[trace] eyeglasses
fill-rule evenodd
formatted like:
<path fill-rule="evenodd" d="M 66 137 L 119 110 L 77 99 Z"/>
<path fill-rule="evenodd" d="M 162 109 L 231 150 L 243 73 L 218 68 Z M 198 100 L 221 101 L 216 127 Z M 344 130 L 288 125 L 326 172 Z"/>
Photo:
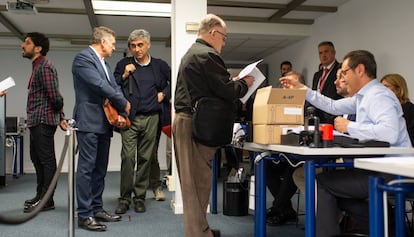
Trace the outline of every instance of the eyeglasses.
<path fill-rule="evenodd" d="M 217 30 L 214 31 L 216 32 L 223 36 L 223 41 L 226 41 L 227 39 L 227 35 Z"/>
<path fill-rule="evenodd" d="M 347 72 L 348 71 L 352 69 L 353 68 L 349 68 L 345 70 L 342 70 L 340 74 L 340 79 L 342 79 L 346 76 Z"/>

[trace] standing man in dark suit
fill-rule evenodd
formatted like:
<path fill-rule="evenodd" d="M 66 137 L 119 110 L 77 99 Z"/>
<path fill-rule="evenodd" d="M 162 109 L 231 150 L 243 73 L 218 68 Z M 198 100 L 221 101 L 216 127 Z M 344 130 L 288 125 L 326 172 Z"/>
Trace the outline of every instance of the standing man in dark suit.
<path fill-rule="evenodd" d="M 102 196 L 104 189 L 104 180 L 106 175 L 109 155 L 110 141 L 113 134 L 113 126 L 109 124 L 104 113 L 102 105 L 104 100 L 108 99 L 120 113 L 116 126 L 123 128 L 126 124 L 126 118 L 129 113 L 130 108 L 130 104 L 123 95 L 121 89 L 117 84 L 109 66 L 103 58 L 111 56 L 115 48 L 115 32 L 106 27 L 95 27 L 90 41 L 91 45 L 76 55 L 72 66 L 72 70 L 76 101 L 73 115 L 78 129 L 77 134 L 77 139 L 79 151 L 76 179 L 76 187 L 78 222 L 79 227 L 93 231 L 102 231 L 106 230 L 106 226 L 98 221 L 114 222 L 121 220 L 121 216 L 108 214 L 103 208 L 103 203 Z"/>
<path fill-rule="evenodd" d="M 316 90 L 322 94 L 335 100 L 342 98 L 341 96 L 337 94 L 336 89 L 334 82 L 336 79 L 336 73 L 338 69 L 339 64 L 335 57 L 336 51 L 333 43 L 329 41 L 324 41 L 318 44 L 318 49 L 319 57 L 321 66 L 319 71 L 314 74 L 312 86 L 312 90 Z M 335 116 L 334 116 L 319 109 L 316 109 L 315 115 L 320 118 L 320 123 L 328 123 L 333 124 Z"/>

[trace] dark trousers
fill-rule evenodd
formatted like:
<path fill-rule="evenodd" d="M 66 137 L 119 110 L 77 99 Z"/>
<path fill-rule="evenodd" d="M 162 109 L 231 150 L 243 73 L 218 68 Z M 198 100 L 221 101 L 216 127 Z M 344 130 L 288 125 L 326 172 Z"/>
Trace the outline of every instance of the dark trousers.
<path fill-rule="evenodd" d="M 42 198 L 46 192 L 51 182 L 56 171 L 56 162 L 54 140 L 54 136 L 57 126 L 52 126 L 44 124 L 40 124 L 40 125 L 30 128 L 30 156 L 35 169 L 37 180 L 36 195 L 41 198 Z M 53 200 L 53 192 L 50 199 Z"/>
<path fill-rule="evenodd" d="M 76 178 L 76 195 L 78 207 L 77 208 L 78 216 L 80 220 L 85 219 L 89 217 L 93 217 L 95 213 L 103 210 L 103 205 L 102 196 L 105 184 L 105 178 L 107 171 L 110 142 L 110 136 L 102 134 L 89 133 L 83 132 L 77 132 L 77 139 L 79 151 Z"/>
<path fill-rule="evenodd" d="M 160 179 L 161 171 L 160 172 L 160 167 L 158 159 L 158 149 L 161 136 L 161 129 L 160 124 L 158 127 L 154 149 L 153 156 L 150 167 L 149 182 L 149 187 L 154 191 L 159 187 L 161 187 L 162 183 Z"/>
<path fill-rule="evenodd" d="M 135 203 L 139 200 L 145 200 L 146 196 L 146 192 L 149 185 L 149 181 L 151 164 L 153 158 L 157 140 L 156 139 L 159 120 L 158 114 L 148 116 L 140 115 L 136 116 L 131 122 L 131 127 L 125 130 L 121 130 L 122 143 L 121 158 L 121 176 L 120 195 L 119 202 L 131 204 L 131 203 Z M 159 179 L 159 172 L 158 174 L 158 181 Z"/>
<path fill-rule="evenodd" d="M 284 162 L 275 163 L 271 161 L 269 161 L 266 167 L 267 181 L 267 186 L 272 195 L 274 199 L 272 207 L 279 211 L 283 212 L 287 212 L 292 210 L 291 198 L 295 193 L 297 189 L 292 177 L 293 172 L 295 168 L 289 165 L 288 163 Z"/>
<path fill-rule="evenodd" d="M 323 172 L 317 175 L 317 202 L 316 235 L 319 237 L 326 237 L 339 234 L 338 211 L 343 210 L 348 212 L 356 222 L 359 232 L 368 233 L 369 225 L 369 208 L 368 204 L 369 184 L 369 176 L 374 175 L 378 175 L 378 173 L 374 172 L 357 169 L 347 169 L 343 170 L 336 170 L 327 172 Z"/>

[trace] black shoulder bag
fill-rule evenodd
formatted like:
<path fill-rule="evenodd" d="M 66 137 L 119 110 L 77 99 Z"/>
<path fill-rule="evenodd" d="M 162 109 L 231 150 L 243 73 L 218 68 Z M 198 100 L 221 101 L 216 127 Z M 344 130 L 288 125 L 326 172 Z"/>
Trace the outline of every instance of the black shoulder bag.
<path fill-rule="evenodd" d="M 233 110 L 233 104 L 225 101 L 221 99 L 212 97 L 202 97 L 195 103 L 192 119 L 192 135 L 195 140 L 200 143 L 204 145 L 214 147 L 226 145 L 231 143 L 235 116 Z"/>
<path fill-rule="evenodd" d="M 231 143 L 235 116 L 233 103 L 214 97 L 201 97 L 195 104 L 193 108 L 192 119 L 192 136 L 197 142 L 207 146 L 214 147 L 222 146 Z M 186 83 L 184 82 L 185 89 L 190 102 L 192 101 Z"/>

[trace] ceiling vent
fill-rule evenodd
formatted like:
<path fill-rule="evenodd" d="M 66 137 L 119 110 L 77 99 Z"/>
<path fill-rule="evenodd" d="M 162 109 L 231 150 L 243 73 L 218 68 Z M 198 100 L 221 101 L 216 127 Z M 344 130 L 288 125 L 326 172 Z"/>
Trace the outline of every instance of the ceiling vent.
<path fill-rule="evenodd" d="M 23 14 L 32 15 L 37 13 L 37 11 L 34 5 L 31 3 L 23 1 L 18 0 L 15 2 L 7 2 L 6 5 L 7 11 L 13 13 L 19 14 Z"/>

